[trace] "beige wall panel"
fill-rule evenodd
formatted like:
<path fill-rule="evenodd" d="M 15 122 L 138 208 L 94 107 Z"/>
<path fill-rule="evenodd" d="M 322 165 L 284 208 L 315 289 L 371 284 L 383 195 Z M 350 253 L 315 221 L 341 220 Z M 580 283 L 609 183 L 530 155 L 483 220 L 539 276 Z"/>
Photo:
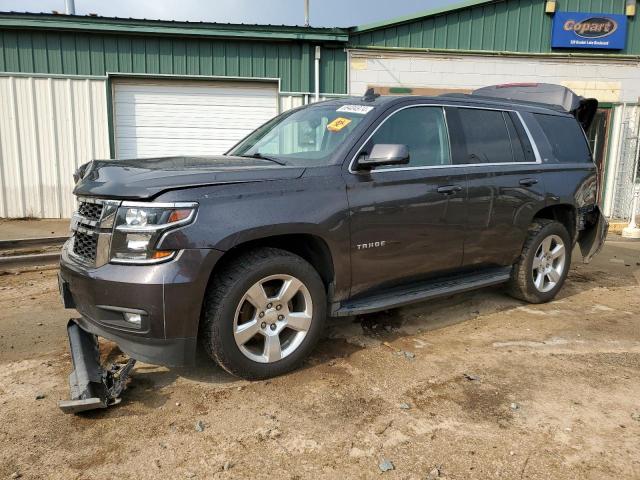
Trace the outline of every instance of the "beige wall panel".
<path fill-rule="evenodd" d="M 76 205 L 71 193 L 73 186 L 72 174 L 79 165 L 95 158 L 109 158 L 109 147 L 105 80 L 34 77 L 23 76 L 1 76 L 0 81 L 0 183 L 0 217 L 66 218 L 70 216 Z"/>

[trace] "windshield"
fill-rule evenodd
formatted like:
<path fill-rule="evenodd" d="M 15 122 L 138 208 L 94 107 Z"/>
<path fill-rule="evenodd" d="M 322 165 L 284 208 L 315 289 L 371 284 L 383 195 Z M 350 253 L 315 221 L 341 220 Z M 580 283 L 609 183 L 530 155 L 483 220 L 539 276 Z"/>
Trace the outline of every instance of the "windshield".
<path fill-rule="evenodd" d="M 276 159 L 287 164 L 321 165 L 328 163 L 333 153 L 350 135 L 373 108 L 372 106 L 358 105 L 337 105 L 333 104 L 308 107 L 278 116 L 255 131 L 228 153 L 230 155 Z"/>

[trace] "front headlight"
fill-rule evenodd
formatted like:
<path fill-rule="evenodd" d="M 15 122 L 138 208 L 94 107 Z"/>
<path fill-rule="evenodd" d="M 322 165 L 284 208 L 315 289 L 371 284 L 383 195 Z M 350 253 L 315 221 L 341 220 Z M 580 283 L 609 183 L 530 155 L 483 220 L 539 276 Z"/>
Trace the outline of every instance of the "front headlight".
<path fill-rule="evenodd" d="M 195 217 L 197 203 L 152 204 L 154 203 L 145 204 L 129 202 L 123 202 L 117 211 L 111 244 L 110 259 L 111 263 L 140 263 L 144 264 L 157 263 L 168 260 L 174 257 L 177 252 L 169 250 L 156 250 L 155 248 L 160 238 L 166 231 L 192 222 Z"/>
<path fill-rule="evenodd" d="M 125 221 L 127 225 L 140 226 L 146 226 L 149 213 L 148 209 L 142 208 L 127 208 L 125 215 Z"/>

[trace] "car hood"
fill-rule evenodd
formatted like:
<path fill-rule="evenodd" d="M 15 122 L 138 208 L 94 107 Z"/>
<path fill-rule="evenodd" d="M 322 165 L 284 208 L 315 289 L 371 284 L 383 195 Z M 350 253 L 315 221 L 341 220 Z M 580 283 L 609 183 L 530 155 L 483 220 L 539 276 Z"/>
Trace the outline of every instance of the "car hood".
<path fill-rule="evenodd" d="M 77 182 L 74 195 L 104 197 L 126 199 L 147 199 L 169 190 L 220 184 L 255 182 L 299 178 L 305 171 L 304 167 L 282 166 L 268 160 L 251 158 L 227 156 L 205 157 L 173 157 L 127 160 L 95 160 L 84 165 L 76 172 Z"/>

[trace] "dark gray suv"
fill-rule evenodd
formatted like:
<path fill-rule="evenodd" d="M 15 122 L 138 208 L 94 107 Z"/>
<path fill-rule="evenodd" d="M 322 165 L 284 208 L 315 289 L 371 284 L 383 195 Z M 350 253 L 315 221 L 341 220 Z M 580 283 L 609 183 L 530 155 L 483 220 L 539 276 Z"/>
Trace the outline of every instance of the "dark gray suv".
<path fill-rule="evenodd" d="M 205 158 L 181 157 L 90 162 L 77 172 L 78 209 L 72 221 L 73 236 L 62 250 L 60 286 L 65 305 L 81 313 L 69 326 L 76 375 L 71 377 L 75 400 L 89 396 L 81 387 L 89 381 L 105 384 L 105 371 L 96 364 L 95 335 L 111 339 L 131 358 L 174 367 L 192 362 L 198 341 L 217 363 L 232 374 L 251 379 L 272 377 L 294 369 L 310 352 L 322 334 L 325 318 L 369 313 L 489 285 L 506 284 L 510 294 L 527 302 L 547 302 L 556 296 L 567 276 L 573 246 L 578 242 L 587 261 L 600 249 L 608 226 L 598 207 L 598 176 L 585 135 L 598 102 L 577 96 L 563 87 L 544 85 L 512 85 L 482 89 L 474 94 L 433 97 L 381 97 L 374 94 L 314 104 L 286 112 L 257 129 L 225 155 Z"/>

